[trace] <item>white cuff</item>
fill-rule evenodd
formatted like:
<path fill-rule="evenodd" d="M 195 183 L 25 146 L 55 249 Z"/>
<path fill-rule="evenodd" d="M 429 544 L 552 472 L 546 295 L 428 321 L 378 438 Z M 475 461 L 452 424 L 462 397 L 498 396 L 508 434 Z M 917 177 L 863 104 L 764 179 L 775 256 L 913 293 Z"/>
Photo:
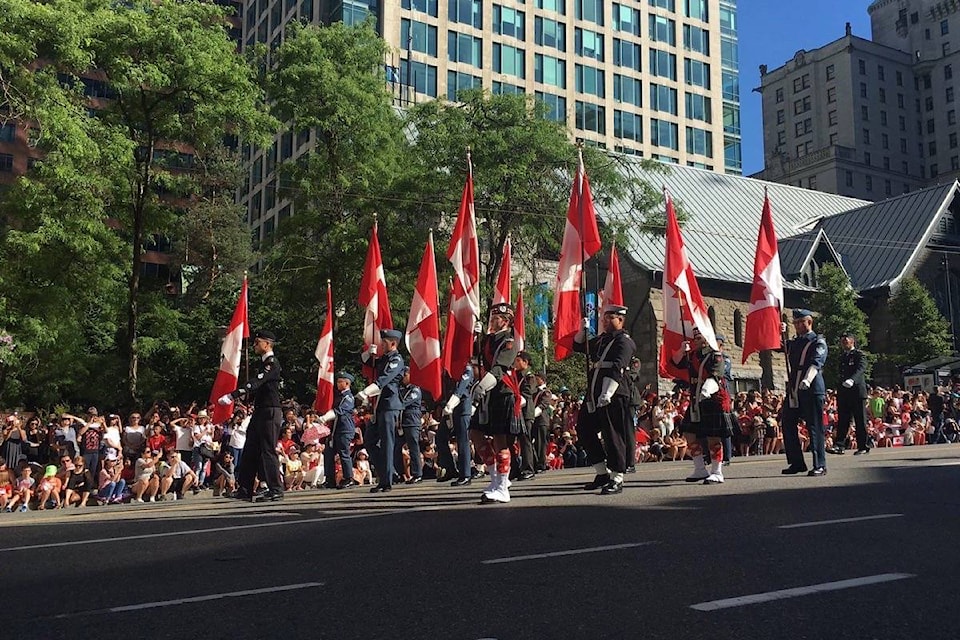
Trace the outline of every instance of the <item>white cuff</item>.
<path fill-rule="evenodd" d="M 608 377 L 603 379 L 601 391 L 601 397 L 610 400 L 619 388 L 619 383 L 613 379 Z"/>
<path fill-rule="evenodd" d="M 362 395 L 367 398 L 376 396 L 380 394 L 381 390 L 379 386 L 375 383 L 369 385 L 361 391 Z"/>
<path fill-rule="evenodd" d="M 488 371 L 478 383 L 477 386 L 484 394 L 488 392 L 496 386 L 497 382 L 495 376 Z"/>
<path fill-rule="evenodd" d="M 818 370 L 815 366 L 811 365 L 808 368 L 803 379 L 808 385 L 812 383 L 817 374 Z"/>
<path fill-rule="evenodd" d="M 326 422 L 334 420 L 336 416 L 335 412 L 331 409 L 320 417 L 320 421 Z"/>
<path fill-rule="evenodd" d="M 541 407 L 536 407 L 534 410 L 534 416 L 535 418 L 539 418 L 542 414 L 543 412 Z"/>
<path fill-rule="evenodd" d="M 702 383 L 701 388 L 701 396 L 704 398 L 708 398 L 716 394 L 719 390 L 719 385 L 716 380 L 712 378 L 708 378 Z"/>
<path fill-rule="evenodd" d="M 445 415 L 451 415 L 454 410 L 461 404 L 461 398 L 455 394 L 450 397 L 445 406 L 444 411 Z"/>
<path fill-rule="evenodd" d="M 527 401 L 525 397 L 521 397 L 520 400 L 520 404 L 521 408 L 525 407 L 527 403 Z"/>

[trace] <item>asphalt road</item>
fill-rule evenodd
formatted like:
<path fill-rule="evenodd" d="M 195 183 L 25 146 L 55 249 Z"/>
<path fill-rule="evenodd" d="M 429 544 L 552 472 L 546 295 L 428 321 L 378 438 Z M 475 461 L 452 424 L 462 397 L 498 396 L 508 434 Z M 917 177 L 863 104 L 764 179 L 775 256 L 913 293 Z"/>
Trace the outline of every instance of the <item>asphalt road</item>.
<path fill-rule="evenodd" d="M 373 496 L 363 490 L 290 493 L 284 502 L 265 506 L 202 496 L 174 503 L 0 515 L 0 627 L 3 638 L 330 638 L 463 640 L 533 638 L 937 639 L 960 638 L 960 615 L 954 605 L 960 560 L 960 444 L 873 451 L 868 457 L 830 456 L 827 477 L 781 476 L 782 458 L 739 459 L 727 469 L 727 482 L 717 487 L 683 483 L 689 463 L 645 464 L 629 477 L 622 496 L 602 496 L 580 490 L 593 474 L 585 470 L 554 471 L 513 487 L 510 505 L 478 505 L 479 485 L 457 489 L 431 482 Z"/>

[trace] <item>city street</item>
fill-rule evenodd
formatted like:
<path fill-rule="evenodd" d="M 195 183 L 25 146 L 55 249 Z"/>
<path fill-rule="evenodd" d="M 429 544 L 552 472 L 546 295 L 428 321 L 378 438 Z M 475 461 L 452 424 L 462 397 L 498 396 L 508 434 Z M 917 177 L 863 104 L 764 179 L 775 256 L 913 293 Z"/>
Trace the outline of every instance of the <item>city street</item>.
<path fill-rule="evenodd" d="M 868 456 L 830 456 L 827 477 L 781 476 L 782 457 L 739 458 L 727 470 L 727 483 L 713 487 L 682 482 L 690 463 L 643 464 L 628 479 L 622 496 L 602 496 L 580 490 L 593 473 L 583 469 L 556 471 L 513 486 L 510 505 L 478 505 L 481 483 L 458 490 L 432 481 L 372 496 L 364 489 L 289 494 L 283 502 L 264 506 L 201 495 L 174 503 L 0 515 L 0 558 L 4 637 L 43 638 L 427 638 L 469 640 L 485 638 L 844 639 L 957 638 L 957 615 L 952 603 L 960 557 L 960 445 L 876 449 Z"/>

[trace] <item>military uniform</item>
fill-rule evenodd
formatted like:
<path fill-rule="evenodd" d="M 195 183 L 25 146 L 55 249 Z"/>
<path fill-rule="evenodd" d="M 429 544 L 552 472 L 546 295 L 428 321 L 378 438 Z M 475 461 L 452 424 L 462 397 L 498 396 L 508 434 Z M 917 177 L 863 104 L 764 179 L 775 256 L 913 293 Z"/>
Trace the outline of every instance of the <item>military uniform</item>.
<path fill-rule="evenodd" d="M 445 422 L 449 420 L 457 442 L 457 461 L 455 466 L 458 478 L 451 481 L 451 486 L 462 486 L 471 483 L 471 466 L 472 458 L 469 432 L 473 407 L 470 401 L 471 391 L 475 379 L 474 372 L 474 365 L 467 363 L 444 409 Z"/>
<path fill-rule="evenodd" d="M 378 485 L 370 492 L 391 491 L 395 472 L 394 453 L 397 430 L 402 409 L 399 387 L 404 371 L 404 360 L 395 348 L 376 358 L 374 372 L 375 381 L 360 393 L 361 400 L 376 396 L 374 417 L 374 421 L 368 433 L 364 434 L 365 446 L 370 450 L 371 458 L 378 476 Z M 381 338 L 400 341 L 403 335 L 397 330 L 382 330 Z"/>
<path fill-rule="evenodd" d="M 834 451 L 842 453 L 845 446 L 846 438 L 851 420 L 855 423 L 856 431 L 857 450 L 861 452 L 868 451 L 866 426 L 865 403 L 867 396 L 867 389 L 865 379 L 867 359 L 864 353 L 858 349 L 854 348 L 841 353 L 839 360 L 839 377 L 842 382 L 837 391 L 837 407 L 838 415 L 837 430 L 834 443 Z"/>
<path fill-rule="evenodd" d="M 335 481 L 335 460 L 338 455 L 341 463 L 342 479 L 337 488 L 344 489 L 355 485 L 353 478 L 353 467 L 350 446 L 356 434 L 356 427 L 354 418 L 355 398 L 350 387 L 344 390 L 336 389 L 334 394 L 333 407 L 324 417 L 332 417 L 334 423 L 331 429 L 330 443 L 324 450 L 323 454 L 325 475 L 328 486 L 332 486 Z M 343 372 L 337 375 L 337 379 L 345 379 L 352 383 L 354 379 L 351 374 Z"/>
<path fill-rule="evenodd" d="M 519 433 L 521 422 L 515 410 L 515 404 L 519 402 L 517 392 L 518 385 L 513 373 L 513 365 L 517 353 L 512 329 L 508 328 L 499 332 L 484 335 L 481 341 L 481 378 L 489 372 L 496 380 L 495 386 L 481 398 L 479 407 L 475 414 L 476 426 L 486 435 L 515 435 Z"/>
<path fill-rule="evenodd" d="M 535 389 L 533 402 L 534 408 L 534 418 L 531 433 L 536 458 L 535 471 L 547 471 L 547 446 L 549 438 L 550 420 L 552 406 L 551 402 L 552 394 L 546 384 L 541 384 Z"/>
<path fill-rule="evenodd" d="M 422 400 L 422 390 L 418 385 L 409 384 L 401 387 L 400 394 L 402 405 L 402 410 L 400 426 L 402 431 L 402 436 L 398 441 L 396 448 L 396 464 L 402 469 L 402 444 L 406 443 L 409 451 L 411 478 L 408 482 L 414 484 L 422 481 L 422 463 L 419 445 L 423 411 Z"/>
<path fill-rule="evenodd" d="M 518 436 L 520 452 L 520 464 L 514 467 L 518 480 L 529 480 L 535 476 L 535 456 L 532 437 L 532 432 L 535 415 L 534 395 L 536 384 L 533 373 L 526 373 L 519 382 L 519 390 L 522 401 L 521 417 L 522 421 L 520 434 Z"/>
<path fill-rule="evenodd" d="M 591 489 L 598 488 L 603 482 L 603 493 L 619 493 L 622 489 L 622 476 L 627 466 L 627 439 L 631 432 L 632 420 L 629 409 L 630 397 L 630 386 L 626 376 L 632 358 L 637 350 L 630 336 L 623 329 L 606 331 L 588 341 L 575 339 L 573 346 L 575 351 L 588 354 L 590 362 L 586 394 L 578 425 L 578 440 L 586 451 L 588 463 L 594 466 L 597 477 L 584 488 Z M 610 305 L 603 313 L 625 317 L 626 307 Z M 598 438 L 598 434 L 602 436 L 603 442 Z"/>
<path fill-rule="evenodd" d="M 282 416 L 279 390 L 282 370 L 280 364 L 272 350 L 275 337 L 272 333 L 261 331 L 255 334 L 256 340 L 268 340 L 271 344 L 271 349 L 262 355 L 256 373 L 246 385 L 237 389 L 229 395 L 233 398 L 253 402 L 254 408 L 247 431 L 247 436 L 237 472 L 238 485 L 244 497 L 252 497 L 255 489 L 254 484 L 257 476 L 268 485 L 267 499 L 280 500 L 283 495 L 283 486 L 276 448 L 280 435 Z"/>
<path fill-rule="evenodd" d="M 787 395 L 783 410 L 783 438 L 789 467 L 783 470 L 783 474 L 793 474 L 807 471 L 798 431 L 798 423 L 802 419 L 805 423 L 810 436 L 810 447 L 813 457 L 813 471 L 826 469 L 823 415 L 825 388 L 822 372 L 827 356 L 827 345 L 824 337 L 811 330 L 788 341 L 786 345 L 789 368 L 789 378 L 787 382 Z M 793 313 L 795 321 L 813 315 L 808 310 L 796 309 Z"/>

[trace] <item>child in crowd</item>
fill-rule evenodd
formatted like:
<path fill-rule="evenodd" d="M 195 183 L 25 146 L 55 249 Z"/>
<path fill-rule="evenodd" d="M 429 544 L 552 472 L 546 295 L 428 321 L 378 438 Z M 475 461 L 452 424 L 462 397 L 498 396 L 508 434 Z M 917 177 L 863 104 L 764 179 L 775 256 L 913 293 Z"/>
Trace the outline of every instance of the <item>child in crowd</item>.
<path fill-rule="evenodd" d="M 14 490 L 12 498 L 8 501 L 4 511 L 8 512 L 12 512 L 20 502 L 19 512 L 26 512 L 28 509 L 28 505 L 33 495 L 33 489 L 35 484 L 35 480 L 32 476 L 32 467 L 24 460 L 20 466 L 20 473 L 14 486 Z M 56 473 L 56 467 L 53 467 L 55 476 Z"/>
<path fill-rule="evenodd" d="M 284 483 L 287 490 L 298 491 L 303 488 L 304 473 L 299 450 L 296 446 L 290 446 L 286 451 L 286 456 L 284 462 L 285 471 L 284 478 Z"/>
<path fill-rule="evenodd" d="M 219 460 L 216 464 L 216 468 L 217 474 L 215 482 L 215 495 L 229 495 L 236 491 L 235 464 L 234 466 L 233 455 L 230 451 L 224 451 L 221 455 Z"/>
<path fill-rule="evenodd" d="M 357 458 L 354 465 L 354 478 L 359 485 L 372 484 L 372 475 L 367 451 L 363 448 L 360 448 L 357 454 Z"/>
<path fill-rule="evenodd" d="M 121 476 L 121 470 L 115 457 L 108 457 L 104 460 L 103 467 L 99 473 L 99 480 L 97 501 L 100 506 L 107 504 L 117 504 L 122 502 L 124 490 L 126 489 L 126 482 Z"/>
<path fill-rule="evenodd" d="M 0 510 L 5 509 L 9 500 L 13 497 L 14 485 L 15 478 L 13 472 L 8 468 L 6 458 L 0 457 Z"/>
<path fill-rule="evenodd" d="M 61 498 L 62 481 L 58 474 L 58 468 L 54 465 L 48 465 L 45 469 L 44 475 L 40 481 L 36 491 L 39 496 L 38 510 L 45 510 L 48 504 L 52 502 L 52 507 L 58 509 L 64 507 Z"/>

